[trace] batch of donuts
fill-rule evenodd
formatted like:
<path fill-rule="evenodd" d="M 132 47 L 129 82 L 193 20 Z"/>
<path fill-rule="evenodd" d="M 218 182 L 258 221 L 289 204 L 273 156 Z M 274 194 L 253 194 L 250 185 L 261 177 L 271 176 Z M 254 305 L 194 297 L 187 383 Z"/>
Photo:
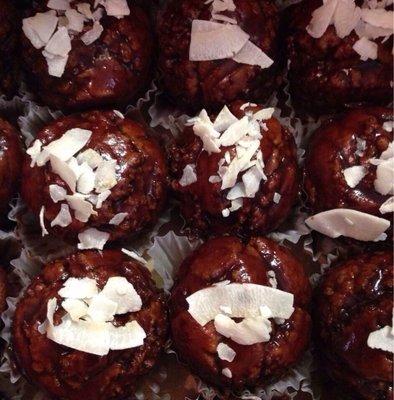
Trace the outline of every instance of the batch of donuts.
<path fill-rule="evenodd" d="M 214 390 L 218 399 L 243 398 L 245 392 L 283 379 L 312 346 L 317 369 L 344 399 L 385 400 L 393 399 L 393 215 L 394 211 L 393 80 L 393 4 L 391 0 L 304 0 L 285 3 L 265 0 L 0 0 L 0 81 L 1 105 L 21 96 L 21 86 L 29 93 L 28 101 L 60 113 L 27 139 L 17 122 L 0 106 L 0 215 L 2 231 L 11 230 L 18 236 L 19 223 L 10 221 L 9 212 L 18 200 L 33 217 L 41 238 L 71 245 L 72 253 L 46 262 L 21 290 L 9 327 L 11 337 L 6 345 L 12 368 L 49 400 L 134 400 L 139 382 L 160 364 L 162 354 L 170 348 L 188 371 Z M 171 288 L 160 287 L 143 254 L 127 249 L 125 244 L 148 235 L 170 206 L 182 222 L 181 233 L 200 242 L 180 263 Z M 301 204 L 304 225 L 315 242 L 326 240 L 345 251 L 313 280 L 295 247 L 271 235 L 289 221 Z M 130 113 L 153 85 L 163 102 L 186 118 L 168 128 L 154 129 L 146 112 L 141 119 Z M 294 119 L 319 121 L 305 141 L 305 154 L 300 155 L 300 145 L 291 126 L 285 123 L 278 105 L 281 93 L 287 94 Z M 13 266 L 0 257 L 0 309 L 6 312 Z"/>

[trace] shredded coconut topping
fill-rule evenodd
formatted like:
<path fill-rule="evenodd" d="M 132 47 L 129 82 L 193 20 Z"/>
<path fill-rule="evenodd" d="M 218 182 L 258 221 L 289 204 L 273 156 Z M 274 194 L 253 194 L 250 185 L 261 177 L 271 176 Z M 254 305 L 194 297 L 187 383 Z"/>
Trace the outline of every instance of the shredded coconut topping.
<path fill-rule="evenodd" d="M 59 325 L 54 325 L 53 317 L 57 307 L 57 298 L 52 298 L 47 302 L 47 318 L 44 333 L 48 338 L 61 345 L 81 351 L 101 356 L 108 354 L 110 350 L 120 350 L 142 346 L 147 334 L 137 321 L 128 322 L 124 326 L 116 327 L 112 322 L 117 315 L 140 311 L 142 307 L 142 300 L 132 284 L 123 277 L 111 277 L 100 292 L 96 280 L 89 278 L 69 278 L 58 292 L 63 299 L 61 305 L 66 312 Z"/>
<path fill-rule="evenodd" d="M 353 46 L 354 51 L 359 54 L 361 60 L 376 59 L 378 51 L 378 45 L 374 40 L 381 38 L 387 38 L 393 34 L 394 30 L 393 20 L 394 12 L 385 8 L 389 3 L 370 0 L 365 0 L 362 7 L 358 7 L 354 0 L 325 0 L 322 6 L 318 8 L 313 12 L 311 21 L 307 28 L 308 33 L 315 38 L 320 38 L 326 31 L 330 25 L 334 25 L 337 34 L 340 38 L 344 38 L 354 31 L 359 38 Z"/>
<path fill-rule="evenodd" d="M 23 23 L 22 28 L 25 35 L 36 49 L 42 49 L 42 53 L 47 62 L 49 75 L 56 77 L 61 77 L 64 73 L 72 46 L 72 40 L 77 39 L 79 34 L 85 30 L 85 23 L 91 24 L 93 22 L 91 29 L 86 31 L 79 39 L 86 45 L 89 45 L 96 41 L 101 35 L 103 31 L 103 26 L 99 23 L 105 9 L 108 16 L 113 16 L 117 18 L 121 18 L 131 13 L 126 0 L 100 0 L 95 2 L 92 13 L 90 4 L 86 3 L 78 3 L 75 10 L 70 5 L 70 0 L 48 0 L 47 7 L 51 10 L 45 13 L 37 13 L 31 17 L 23 19 Z"/>
<path fill-rule="evenodd" d="M 225 218 L 242 207 L 244 198 L 254 198 L 259 189 L 261 181 L 268 179 L 264 172 L 264 164 L 263 157 L 260 147 L 260 141 L 262 137 L 262 130 L 263 121 L 271 118 L 274 111 L 272 107 L 255 112 L 249 111 L 240 120 L 232 114 L 226 105 L 220 112 L 213 123 L 206 111 L 202 110 L 198 116 L 187 121 L 187 125 L 193 126 L 194 134 L 203 141 L 203 150 L 209 154 L 221 152 L 221 148 L 234 147 L 224 152 L 224 158 L 219 160 L 217 174 L 209 177 L 209 182 L 213 184 L 221 183 L 221 191 L 227 191 L 226 198 L 231 201 L 231 207 L 221 211 Z M 185 172 L 191 183 L 196 179 L 190 170 L 191 165 L 185 167 L 184 174 L 180 182 L 181 186 L 186 186 Z M 278 201 L 278 196 L 274 199 Z"/>

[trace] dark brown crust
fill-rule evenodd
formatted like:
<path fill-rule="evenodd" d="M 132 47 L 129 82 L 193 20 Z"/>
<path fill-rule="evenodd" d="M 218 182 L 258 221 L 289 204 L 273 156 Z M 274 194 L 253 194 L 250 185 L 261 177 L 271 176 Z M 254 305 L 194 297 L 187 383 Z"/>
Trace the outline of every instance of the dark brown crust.
<path fill-rule="evenodd" d="M 358 257 L 347 261 L 329 270 L 317 291 L 317 299 L 315 311 L 315 319 L 316 327 L 319 337 L 319 348 L 322 354 L 326 371 L 333 379 L 345 385 L 354 398 L 361 398 L 369 400 L 392 400 L 393 390 L 392 384 L 393 366 L 392 354 L 381 350 L 372 349 L 366 345 L 368 334 L 387 325 L 392 326 L 393 292 L 393 255 L 391 250 L 381 252 L 366 253 Z"/>
<path fill-rule="evenodd" d="M 19 43 L 19 24 L 18 22 L 20 18 L 13 4 L 12 0 L 0 0 L 0 94 L 11 96 L 15 94 L 17 89 L 19 70 L 17 47 Z"/>
<path fill-rule="evenodd" d="M 120 177 L 116 186 L 112 188 L 110 197 L 104 202 L 97 215 L 92 215 L 87 223 L 82 223 L 74 218 L 71 224 L 65 228 L 56 227 L 52 229 L 54 233 L 74 240 L 78 233 L 89 227 L 93 227 L 111 233 L 110 240 L 121 239 L 130 234 L 137 235 L 144 229 L 155 223 L 164 205 L 166 197 L 167 175 L 165 156 L 160 147 L 143 126 L 127 117 L 123 119 L 112 111 L 93 111 L 85 113 L 72 115 L 58 119 L 47 126 L 38 133 L 37 138 L 41 140 L 44 145 L 60 137 L 68 130 L 76 127 L 91 130 L 93 135 L 85 148 L 92 148 L 99 152 L 104 158 L 109 157 L 116 160 L 119 167 Z M 42 206 L 45 206 L 45 218 L 47 228 L 60 210 L 60 203 L 53 203 L 49 193 L 49 185 L 56 184 L 62 186 L 72 194 L 63 180 L 57 175 L 53 173 L 49 162 L 43 167 L 30 167 L 30 157 L 27 157 L 24 164 L 23 173 L 22 196 L 31 210 L 38 216 Z M 119 225 L 109 225 L 109 221 L 117 214 L 123 212 L 128 213 L 126 219 Z"/>
<path fill-rule="evenodd" d="M 264 171 L 268 179 L 261 182 L 260 188 L 256 195 L 253 199 L 244 199 L 243 207 L 226 218 L 222 217 L 222 210 L 229 207 L 231 202 L 225 198 L 228 191 L 221 191 L 221 183 L 209 183 L 209 177 L 217 174 L 219 160 L 224 157 L 225 152 L 234 148 L 234 146 L 221 149 L 221 153 L 212 153 L 202 152 L 202 144 L 201 139 L 194 135 L 192 127 L 188 127 L 182 132 L 180 142 L 170 146 L 168 151 L 172 176 L 172 187 L 181 202 L 181 211 L 187 222 L 193 228 L 202 233 L 227 232 L 234 232 L 244 234 L 263 234 L 273 230 L 281 224 L 288 216 L 297 198 L 299 187 L 299 176 L 297 162 L 297 152 L 294 139 L 290 132 L 280 124 L 277 119 L 272 118 L 266 122 L 268 130 L 263 132 L 260 148 L 262 152 L 265 165 Z M 184 167 L 188 164 L 196 164 L 197 182 L 188 186 L 182 187 L 179 183 Z M 263 107 L 248 107 L 243 111 L 239 110 L 243 102 L 235 102 L 230 107 L 232 112 L 240 119 L 246 112 L 259 110 Z M 279 203 L 272 202 L 275 192 L 281 195 Z"/>
<path fill-rule="evenodd" d="M 291 94 L 300 108 L 309 111 L 326 114 L 333 110 L 341 110 L 345 106 L 353 106 L 357 104 L 376 105 L 386 106 L 392 99 L 392 90 L 391 85 L 393 64 L 391 51 L 393 43 L 392 37 L 384 43 L 380 43 L 382 38 L 377 40 L 378 46 L 378 60 L 361 61 L 359 56 L 352 48 L 355 42 L 359 39 L 355 32 L 342 39 L 337 36 L 334 26 L 330 26 L 321 38 L 315 40 L 306 30 L 314 10 L 322 5 L 322 0 L 307 0 L 294 6 L 287 11 L 287 20 L 288 34 L 287 45 L 290 64 L 289 76 L 291 85 Z"/>
<path fill-rule="evenodd" d="M 9 202 L 19 189 L 20 178 L 22 166 L 22 159 L 23 159 L 21 142 L 17 130 L 9 123 L 3 119 L 0 118 L 0 219 L 1 221 L 5 220 L 6 214 L 9 207 Z"/>
<path fill-rule="evenodd" d="M 84 31 L 72 40 L 72 46 L 65 72 L 61 78 L 54 77 L 49 75 L 46 61 L 40 50 L 35 49 L 27 38 L 22 33 L 22 54 L 27 77 L 27 82 L 41 100 L 53 108 L 79 111 L 100 106 L 115 106 L 122 107 L 136 99 L 143 91 L 149 83 L 151 75 L 151 67 L 153 59 L 153 46 L 152 29 L 147 15 L 140 7 L 133 5 L 133 1 L 128 1 L 130 9 L 130 15 L 119 19 L 105 15 L 100 22 L 104 28 L 102 35 L 92 44 L 87 46 L 78 38 L 86 31 L 91 29 L 91 24 L 85 23 Z M 46 6 L 40 6 L 29 13 L 33 15 L 38 11 L 47 11 Z M 85 1 L 92 4 L 94 0 Z"/>
<path fill-rule="evenodd" d="M 389 143 L 393 141 L 393 132 L 388 132 L 382 128 L 384 121 L 393 121 L 393 110 L 384 108 L 364 108 L 351 111 L 325 123 L 313 135 L 306 155 L 304 177 L 304 186 L 308 197 L 308 201 L 314 212 L 318 212 L 338 208 L 349 208 L 379 216 L 384 217 L 379 211 L 380 206 L 391 196 L 382 195 L 374 189 L 374 182 L 376 178 L 376 167 L 367 161 L 371 158 L 379 158 L 382 152 L 387 149 Z M 363 165 L 369 172 L 355 188 L 348 187 L 342 171 L 347 168 L 355 165 Z M 366 141 L 366 150 L 361 157 L 355 154 L 357 149 L 356 137 Z"/>
<path fill-rule="evenodd" d="M 194 372 L 208 382 L 219 386 L 239 389 L 267 382 L 286 373 L 287 369 L 299 359 L 308 345 L 311 322 L 308 311 L 311 289 L 302 265 L 288 250 L 265 238 L 252 238 L 246 246 L 236 237 L 222 237 L 209 240 L 185 260 L 181 266 L 176 284 L 172 292 L 170 303 L 171 326 L 174 345 L 181 358 L 187 362 Z M 278 283 L 278 289 L 294 293 L 295 310 L 292 316 L 285 324 L 279 325 L 274 323 L 270 341 L 249 346 L 242 346 L 222 336 L 216 332 L 212 321 L 202 327 L 189 315 L 186 298 L 194 292 L 224 280 L 241 283 L 253 283 L 269 286 L 267 274 L 270 270 L 275 272 Z M 219 342 L 224 342 L 236 351 L 236 357 L 232 363 L 219 359 L 216 349 Z M 226 378 L 221 372 L 223 368 L 229 368 L 232 372 L 232 380 Z"/>
<path fill-rule="evenodd" d="M 28 379 L 59 400 L 107 400 L 122 399 L 131 395 L 140 377 L 153 367 L 165 343 L 167 332 L 167 317 L 164 294 L 156 288 L 147 269 L 118 251 L 107 250 L 103 252 L 90 251 L 77 253 L 65 259 L 52 262 L 45 266 L 41 274 L 35 278 L 24 294 L 17 307 L 14 318 L 12 346 L 19 367 Z M 147 335 L 143 346 L 128 350 L 112 351 L 106 356 L 102 357 L 74 350 L 57 344 L 38 332 L 37 328 L 46 318 L 47 301 L 56 296 L 60 300 L 57 292 L 69 277 L 89 277 L 97 280 L 99 286 L 103 287 L 110 276 L 122 276 L 132 283 L 143 302 L 142 310 L 137 312 L 116 317 L 115 323 L 120 325 L 135 320 L 142 326 Z M 55 322 L 59 321 L 64 311 L 56 311 Z"/>
<path fill-rule="evenodd" d="M 232 18 L 236 18 L 240 27 L 250 35 L 252 42 L 258 46 L 274 60 L 274 65 L 268 69 L 236 63 L 232 60 L 222 60 L 199 62 L 189 61 L 190 36 L 192 20 L 196 19 L 211 20 L 210 6 L 203 1 L 197 0 L 172 0 L 167 3 L 159 18 L 158 27 L 158 37 L 160 49 L 159 62 L 159 67 L 163 75 L 163 84 L 167 94 L 180 106 L 195 110 L 205 107 L 215 109 L 237 99 L 244 99 L 248 101 L 262 101 L 268 98 L 279 83 L 278 71 L 281 66 L 278 43 L 279 39 L 279 13 L 274 3 L 268 0 L 235 0 L 236 11 L 223 13 Z"/>

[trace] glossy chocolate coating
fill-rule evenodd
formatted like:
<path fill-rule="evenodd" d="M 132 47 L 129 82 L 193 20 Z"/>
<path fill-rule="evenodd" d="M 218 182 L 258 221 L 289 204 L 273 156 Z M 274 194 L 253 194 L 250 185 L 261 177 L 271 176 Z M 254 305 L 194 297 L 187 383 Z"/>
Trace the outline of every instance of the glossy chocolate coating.
<path fill-rule="evenodd" d="M 12 0 L 0 0 L 0 95 L 3 94 L 10 96 L 14 95 L 17 89 L 19 81 L 18 77 L 19 73 L 18 53 L 17 49 L 19 41 L 19 16 L 15 8 Z"/>
<path fill-rule="evenodd" d="M 22 159 L 23 159 L 21 142 L 17 130 L 9 123 L 0 117 L 0 220 L 5 220 L 7 211 L 9 207 L 9 203 L 19 188 L 20 178 L 22 166 Z"/>
<path fill-rule="evenodd" d="M 342 110 L 344 106 L 353 106 L 359 104 L 386 106 L 392 99 L 392 90 L 391 85 L 393 64 L 392 52 L 393 37 L 381 44 L 383 38 L 377 39 L 378 47 L 378 59 L 362 61 L 359 55 L 353 49 L 353 45 L 359 38 L 354 31 L 349 35 L 342 39 L 337 36 L 334 26 L 330 26 L 320 39 L 314 39 L 305 29 L 310 22 L 313 11 L 323 4 L 321 0 L 306 0 L 289 9 L 287 17 L 288 37 L 287 42 L 288 56 L 290 63 L 289 69 L 290 87 L 293 98 L 300 108 L 309 111 L 326 114 L 333 110 Z"/>
<path fill-rule="evenodd" d="M 268 130 L 262 132 L 262 137 L 260 146 L 265 164 L 264 171 L 268 179 L 261 181 L 259 190 L 254 198 L 243 199 L 243 207 L 226 218 L 222 217 L 222 210 L 231 206 L 231 202 L 226 197 L 228 190 L 221 191 L 221 182 L 215 183 L 209 183 L 209 177 L 217 174 L 219 160 L 223 158 L 226 151 L 235 151 L 235 146 L 221 148 L 221 152 L 209 154 L 202 150 L 202 143 L 199 137 L 193 134 L 193 127 L 186 127 L 180 136 L 180 140 L 169 148 L 170 165 L 172 176 L 172 187 L 180 201 L 181 211 L 187 222 L 192 228 L 200 232 L 235 232 L 243 234 L 262 234 L 273 230 L 281 224 L 288 216 L 297 198 L 299 186 L 299 178 L 297 162 L 297 151 L 293 137 L 289 131 L 281 125 L 277 119 L 272 118 L 264 122 Z M 197 182 L 183 188 L 179 183 L 184 167 L 188 164 L 196 164 Z M 244 102 L 235 102 L 230 107 L 232 112 L 239 118 L 243 117 L 247 111 L 255 112 L 263 107 L 247 107 L 243 112 L 240 108 Z M 278 204 L 273 201 L 275 193 L 279 193 L 281 197 Z"/>
<path fill-rule="evenodd" d="M 382 152 L 386 150 L 389 143 L 393 141 L 393 132 L 389 132 L 383 129 L 383 122 L 394 120 L 392 110 L 384 108 L 363 108 L 350 111 L 334 119 L 328 121 L 313 134 L 306 155 L 304 177 L 304 186 L 308 196 L 308 201 L 314 212 L 318 212 L 336 208 L 349 208 L 381 217 L 385 216 L 391 219 L 389 214 L 383 215 L 379 212 L 379 207 L 391 196 L 378 193 L 373 186 L 376 178 L 376 166 L 368 162 L 372 158 L 379 158 Z M 349 187 L 342 172 L 346 168 L 361 164 L 366 168 L 367 174 L 355 188 Z M 357 144 L 356 137 L 366 141 L 366 148 L 361 155 L 356 154 L 357 150 Z"/>
<path fill-rule="evenodd" d="M 35 49 L 26 37 L 22 34 L 22 53 L 27 81 L 32 89 L 43 102 L 53 108 L 79 111 L 90 108 L 113 105 L 121 107 L 135 100 L 143 91 L 149 83 L 153 53 L 152 29 L 147 15 L 140 7 L 136 6 L 129 0 L 130 15 L 119 19 L 104 15 L 100 21 L 104 29 L 100 37 L 88 47 L 79 38 L 92 27 L 92 23 L 85 22 L 84 31 L 74 37 L 65 72 L 60 78 L 49 75 L 47 63 L 40 50 Z M 39 6 L 30 11 L 30 15 L 48 10 L 46 6 L 47 0 L 42 0 Z M 74 1 L 71 5 L 76 5 L 82 1 Z M 88 3 L 93 4 L 95 0 L 87 0 Z"/>
<path fill-rule="evenodd" d="M 352 398 L 360 398 L 370 400 L 392 400 L 393 390 L 392 384 L 393 368 L 392 353 L 370 348 L 367 344 L 367 339 L 370 333 L 392 323 L 393 295 L 393 255 L 391 250 L 372 253 L 366 253 L 330 269 L 324 277 L 323 281 L 317 291 L 317 301 L 315 311 L 315 321 L 319 338 L 319 347 L 326 372 L 336 381 L 344 385 Z"/>
<path fill-rule="evenodd" d="M 72 115 L 58 119 L 47 126 L 38 133 L 37 138 L 45 145 L 60 137 L 68 130 L 76 127 L 93 131 L 89 142 L 82 151 L 88 148 L 94 149 L 105 159 L 111 158 L 117 161 L 117 184 L 111 190 L 111 194 L 103 204 L 101 208 L 96 210 L 99 215 L 92 215 L 87 223 L 76 220 L 72 211 L 73 220 L 71 224 L 65 228 L 53 227 L 53 233 L 74 240 L 77 234 L 87 228 L 94 227 L 100 230 L 110 232 L 110 240 L 122 239 L 127 236 L 139 234 L 144 229 L 155 223 L 164 205 L 166 197 L 167 171 L 164 154 L 158 144 L 147 132 L 145 127 L 127 117 L 123 118 L 112 111 L 95 111 Z M 60 210 L 61 203 L 54 203 L 49 194 L 49 188 L 50 184 L 56 184 L 66 189 L 68 194 L 72 194 L 66 183 L 56 174 L 52 172 L 50 161 L 43 167 L 30 167 L 31 158 L 27 156 L 23 169 L 22 197 L 34 213 L 38 215 L 42 206 L 45 206 L 45 218 L 47 229 Z M 129 213 L 120 225 L 109 225 L 109 221 L 118 213 Z"/>
<path fill-rule="evenodd" d="M 175 347 L 181 359 L 187 362 L 191 369 L 207 382 L 218 386 L 239 389 L 265 383 L 286 373 L 287 369 L 299 359 L 308 345 L 311 320 L 308 311 L 311 289 L 301 263 L 285 248 L 268 239 L 262 238 L 252 238 L 246 246 L 236 237 L 222 237 L 209 240 L 184 261 L 180 268 L 179 274 L 171 295 L 170 306 L 170 316 L 172 335 Z M 218 282 L 227 280 L 237 283 L 251 283 L 269 286 L 267 271 L 274 271 L 278 284 L 278 289 L 293 293 L 295 311 L 289 320 L 280 325 L 272 321 L 271 341 L 248 346 L 240 345 L 216 332 L 213 320 L 203 327 L 198 324 L 189 313 L 186 298 L 197 291 Z M 230 363 L 219 358 L 217 352 L 218 343 L 224 343 L 231 347 L 236 353 L 235 359 Z M 232 380 L 222 374 L 223 368 L 229 368 L 232 373 Z"/>
<path fill-rule="evenodd" d="M 238 99 L 244 99 L 248 101 L 263 101 L 271 95 L 278 82 L 278 70 L 280 66 L 278 43 L 279 19 L 279 13 L 274 3 L 266 0 L 233 0 L 236 7 L 236 12 L 222 12 L 226 15 L 237 20 L 239 26 L 250 35 L 250 40 L 264 51 L 275 62 L 269 69 L 262 69 L 256 66 L 241 64 L 229 59 L 212 61 L 196 62 L 189 60 L 189 52 L 192 22 L 194 19 L 211 20 L 210 3 L 198 0 L 169 0 L 159 17 L 158 28 L 158 37 L 160 49 L 159 60 L 159 67 L 163 76 L 163 83 L 165 91 L 179 106 L 197 110 L 204 107 L 214 109 Z"/>
<path fill-rule="evenodd" d="M 129 398 L 141 376 L 153 367 L 165 343 L 167 332 L 167 317 L 164 294 L 156 288 L 147 269 L 119 251 L 107 250 L 103 252 L 88 251 L 76 253 L 65 259 L 54 261 L 46 265 L 41 274 L 34 279 L 19 302 L 14 316 L 12 345 L 17 363 L 22 373 L 31 381 L 53 397 L 60 400 L 109 400 Z M 146 332 L 147 336 L 142 346 L 130 349 L 109 352 L 107 356 L 98 356 L 79 351 L 57 344 L 38 331 L 38 326 L 46 320 L 47 301 L 57 296 L 59 305 L 61 300 L 58 292 L 69 277 L 81 278 L 88 277 L 96 280 L 101 289 L 111 276 L 123 276 L 130 282 L 141 297 L 143 303 L 141 311 L 115 316 L 115 325 L 122 326 L 134 320 L 138 322 Z M 55 324 L 59 322 L 65 311 L 60 306 L 54 317 Z"/>

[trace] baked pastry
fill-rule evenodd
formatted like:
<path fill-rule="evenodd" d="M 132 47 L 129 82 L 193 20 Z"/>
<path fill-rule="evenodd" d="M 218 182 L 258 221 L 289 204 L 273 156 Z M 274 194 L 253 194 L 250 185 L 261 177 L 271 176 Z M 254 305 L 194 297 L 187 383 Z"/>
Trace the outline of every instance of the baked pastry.
<path fill-rule="evenodd" d="M 305 160 L 304 185 L 309 205 L 313 213 L 342 209 L 357 211 L 354 215 L 366 219 L 364 224 L 360 224 L 354 220 L 355 224 L 354 228 L 367 233 L 372 231 L 372 224 L 377 223 L 384 218 L 388 221 L 381 221 L 383 232 L 389 227 L 393 210 L 393 181 L 392 177 L 394 172 L 393 135 L 393 110 L 384 108 L 362 108 L 350 111 L 327 121 L 313 134 L 308 147 Z M 375 216 L 379 219 L 371 218 L 367 215 Z M 364 217 L 359 213 L 365 213 Z M 350 219 L 354 218 L 349 214 Z M 364 228 L 368 225 L 369 229 Z"/>
<path fill-rule="evenodd" d="M 237 0 L 225 2 L 219 0 L 207 1 L 189 0 L 183 1 L 169 0 L 158 17 L 159 67 L 162 74 L 164 90 L 177 105 L 196 111 L 202 108 L 216 109 L 237 99 L 248 101 L 263 101 L 269 97 L 280 81 L 279 72 L 281 68 L 279 49 L 279 12 L 274 3 L 266 0 Z"/>
<path fill-rule="evenodd" d="M 78 110 L 108 105 L 123 107 L 141 95 L 150 81 L 151 67 L 153 56 L 152 30 L 146 12 L 128 0 L 113 0 L 97 2 L 93 0 L 71 2 L 70 9 L 50 10 L 51 4 L 46 0 L 40 0 L 23 21 L 22 50 L 23 62 L 26 72 L 27 83 L 37 96 L 46 104 L 55 109 Z"/>
<path fill-rule="evenodd" d="M 190 226 L 201 232 L 235 232 L 247 234 L 251 233 L 260 234 L 274 230 L 287 218 L 297 198 L 299 186 L 296 145 L 292 135 L 276 118 L 272 117 L 274 109 L 266 109 L 249 103 L 235 102 L 228 108 L 224 107 L 212 122 L 204 110 L 195 118 L 189 121 L 176 142 L 169 147 L 169 155 L 172 178 L 172 187 L 180 201 L 181 212 Z"/>
<path fill-rule="evenodd" d="M 110 241 L 122 239 L 126 236 L 137 235 L 156 222 L 166 200 L 167 172 L 164 152 L 142 125 L 116 111 L 94 111 L 63 117 L 49 124 L 39 132 L 33 145 L 29 148 L 23 170 L 22 197 L 35 215 L 39 215 L 44 234 L 48 231 L 74 241 L 78 234 L 80 241 L 84 239 L 83 231 L 92 239 L 91 232 L 97 240 Z"/>
<path fill-rule="evenodd" d="M 307 111 L 326 114 L 332 111 L 342 110 L 344 106 L 352 106 L 361 104 L 386 106 L 392 99 L 392 79 L 393 59 L 392 54 L 393 36 L 392 17 L 389 10 L 391 6 L 387 2 L 386 15 L 381 3 L 365 0 L 363 8 L 359 8 L 362 2 L 351 0 L 340 2 L 332 0 L 323 3 L 321 0 L 306 0 L 289 8 L 287 18 L 288 34 L 287 43 L 289 67 L 290 90 L 296 105 Z"/>
<path fill-rule="evenodd" d="M 392 354 L 394 342 L 394 337 L 390 332 L 392 328 L 393 292 L 393 255 L 391 250 L 366 253 L 346 261 L 330 269 L 325 275 L 320 286 L 317 291 L 317 301 L 315 309 L 315 320 L 318 337 L 318 349 L 321 355 L 323 368 L 329 376 L 348 390 L 349 398 L 360 398 L 370 400 L 388 400 L 392 398 L 393 392 L 392 378 L 393 374 L 393 363 Z M 391 326 L 380 333 L 375 333 L 387 326 Z M 391 343 L 391 351 L 384 347 Z"/>
<path fill-rule="evenodd" d="M 178 354 L 182 360 L 186 361 L 193 371 L 208 383 L 225 388 L 240 389 L 266 383 L 284 374 L 302 355 L 308 346 L 311 321 L 308 311 L 311 289 L 301 263 L 285 248 L 268 239 L 262 238 L 252 238 L 246 245 L 234 237 L 219 237 L 208 241 L 199 248 L 182 263 L 176 283 L 172 290 L 170 302 L 170 320 L 173 343 Z M 280 304 L 281 311 L 275 306 Z"/>
<path fill-rule="evenodd" d="M 9 208 L 9 203 L 18 190 L 19 187 L 23 156 L 22 153 L 22 147 L 18 132 L 10 123 L 0 117 L 0 220 L 3 221 L 6 219 L 6 214 Z"/>
<path fill-rule="evenodd" d="M 103 252 L 88 251 L 76 253 L 64 259 L 51 262 L 45 266 L 41 274 L 34 279 L 17 305 L 12 328 L 12 348 L 20 371 L 32 382 L 54 398 L 72 400 L 82 399 L 95 400 L 122 399 L 132 395 L 140 377 L 154 366 L 165 343 L 167 331 L 167 319 L 164 293 L 156 288 L 147 269 L 118 250 L 108 250 Z"/>
<path fill-rule="evenodd" d="M 12 0 L 1 0 L 0 3 L 0 95 L 4 94 L 7 96 L 11 96 L 15 94 L 19 80 L 18 78 L 19 72 L 18 50 L 17 49 L 19 42 L 19 24 L 16 22 L 19 20 L 19 16 L 15 8 Z"/>

